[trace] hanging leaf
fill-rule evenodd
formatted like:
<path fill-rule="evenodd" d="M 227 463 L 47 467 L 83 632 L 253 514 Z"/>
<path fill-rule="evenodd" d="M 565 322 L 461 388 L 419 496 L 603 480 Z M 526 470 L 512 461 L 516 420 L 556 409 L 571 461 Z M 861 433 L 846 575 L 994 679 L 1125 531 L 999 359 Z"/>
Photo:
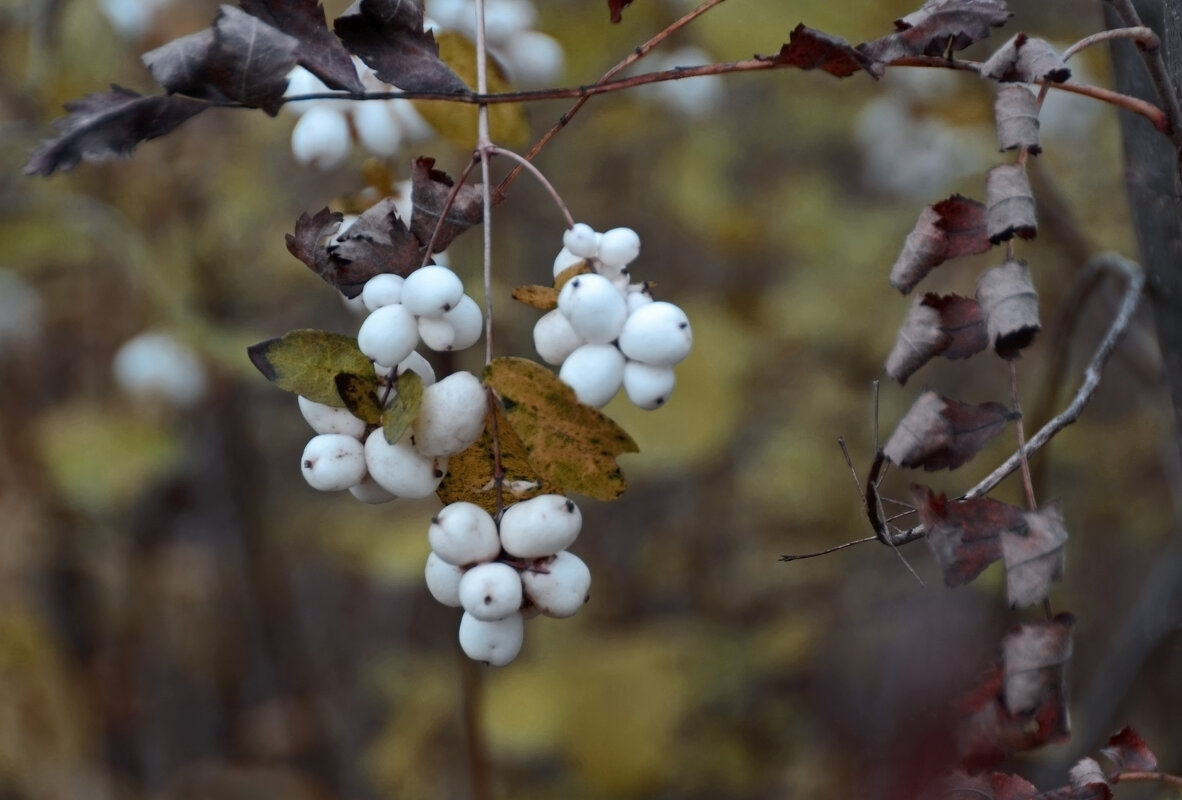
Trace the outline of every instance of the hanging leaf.
<path fill-rule="evenodd" d="M 1029 37 L 1019 32 L 982 64 L 980 75 L 1002 82 L 1035 83 L 1043 80 L 1058 83 L 1069 80 L 1071 72 L 1048 42 L 1042 39 Z"/>
<path fill-rule="evenodd" d="M 1118 772 L 1155 772 L 1159 769 L 1157 757 L 1149 748 L 1141 736 L 1130 727 L 1126 726 L 1108 740 L 1108 746 L 1102 749 L 1101 753 L 1113 763 Z"/>
<path fill-rule="evenodd" d="M 925 208 L 912 231 L 908 234 L 901 252 L 891 270 L 890 284 L 904 294 L 909 293 L 931 270 L 948 260 L 965 255 L 983 253 L 990 249 L 991 243 L 986 233 L 986 220 L 985 207 L 980 203 L 957 194 Z"/>
<path fill-rule="evenodd" d="M 228 102 L 232 99 L 217 87 L 210 72 L 211 55 L 216 45 L 216 34 L 213 27 L 173 40 L 142 55 L 141 60 L 148 69 L 154 80 L 170 94 L 181 94 L 218 103 Z"/>
<path fill-rule="evenodd" d="M 1066 614 L 1049 621 L 1025 623 L 1011 630 L 1004 638 L 1002 644 L 1002 656 L 1004 669 L 1003 704 L 1009 713 L 1038 721 L 1041 727 L 1045 725 L 1048 737 L 1045 741 L 1067 735 L 1069 731 L 1066 703 L 1065 667 L 1071 656 L 1073 616 Z"/>
<path fill-rule="evenodd" d="M 338 287 L 346 297 L 356 297 L 370 278 L 378 274 L 391 273 L 406 276 L 423 264 L 425 249 L 398 216 L 396 199 L 388 196 L 367 210 L 343 233 L 326 246 L 328 270 L 320 275 L 330 283 Z"/>
<path fill-rule="evenodd" d="M 1017 236 L 1029 240 L 1036 236 L 1037 228 L 1034 199 L 1024 166 L 1017 164 L 1006 164 L 992 167 L 987 174 L 986 183 L 987 227 L 990 242 L 995 244 Z"/>
<path fill-rule="evenodd" d="M 920 485 L 912 485 L 911 494 L 924 529 L 924 536 L 940 565 L 946 586 L 953 587 L 963 585 L 972 581 L 988 566 L 1002 557 L 1002 537 L 1010 532 L 1023 530 L 1026 524 L 1022 510 L 990 498 L 974 498 L 950 501 L 942 494 L 936 495 L 930 488 Z"/>
<path fill-rule="evenodd" d="M 1022 86 L 1011 86 L 1000 89 L 995 97 L 994 108 L 999 148 L 1002 152 L 1022 147 L 1034 156 L 1042 152 L 1039 142 L 1039 123 L 1037 99 L 1034 93 Z"/>
<path fill-rule="evenodd" d="M 1003 405 L 996 403 L 970 405 L 949 399 L 927 390 L 915 402 L 893 432 L 884 449 L 884 453 L 891 462 L 906 467 L 922 467 L 929 471 L 943 468 L 954 469 L 971 459 L 989 439 L 999 434 L 1014 415 Z"/>
<path fill-rule="evenodd" d="M 372 68 L 379 79 L 407 91 L 426 92 L 460 95 L 467 94 L 471 91 L 439 56 L 439 48 L 431 31 L 424 31 L 422 4 L 403 0 L 362 0 L 350 7 L 348 13 L 335 19 L 334 30 L 346 48 Z"/>
<path fill-rule="evenodd" d="M 632 0 L 608 0 L 608 4 L 611 17 L 611 22 L 614 24 L 621 22 L 622 18 L 622 11 L 634 1 Z"/>
<path fill-rule="evenodd" d="M 411 193 L 412 213 L 409 223 L 410 231 L 424 249 L 429 243 L 454 185 L 454 180 L 445 172 L 434 169 L 435 159 L 422 157 L 415 160 L 411 173 L 412 189 Z M 483 221 L 483 199 L 481 184 L 468 184 L 459 189 L 436 236 L 432 252 L 437 253 L 447 248 L 459 236 L 467 230 Z M 492 200 L 494 205 L 503 198 L 494 190 Z"/>
<path fill-rule="evenodd" d="M 988 338 L 999 356 L 1008 360 L 1018 357 L 1023 349 L 1030 345 L 1041 326 L 1038 311 L 1038 296 L 1033 286 L 1029 270 L 1024 261 L 1011 260 L 984 273 L 978 282 L 977 301 L 985 318 L 988 331 Z"/>
<path fill-rule="evenodd" d="M 527 448 L 530 465 L 547 481 L 565 491 L 574 491 L 599 500 L 611 500 L 623 493 L 628 485 L 615 459 L 621 454 L 637 452 L 636 444 L 617 424 L 594 408 L 579 403 L 570 387 L 560 381 L 554 373 L 537 363 L 522 358 L 497 358 L 485 369 L 485 381 L 497 394 L 513 429 Z"/>
<path fill-rule="evenodd" d="M 1012 15 L 1002 0 L 926 0 L 921 9 L 895 21 L 896 32 L 859 46 L 859 50 L 875 61 L 887 63 L 903 57 L 923 55 L 939 56 L 964 49 L 974 43 L 989 38 L 990 28 L 1004 25 Z"/>
<path fill-rule="evenodd" d="M 449 458 L 448 471 L 437 491 L 438 498 L 445 504 L 463 500 L 475 503 L 495 515 L 500 511 L 495 474 L 496 457 L 499 452 L 502 474 L 500 501 L 505 505 L 542 494 L 559 493 L 561 489 L 545 480 L 531 464 L 528 449 L 518 436 L 502 408 L 496 404 L 493 413 L 486 418 L 486 428 L 479 440 L 466 450 Z M 494 446 L 494 429 L 497 442 Z"/>
<path fill-rule="evenodd" d="M 886 362 L 886 372 L 902 385 L 917 370 L 930 359 L 938 355 L 952 359 L 966 358 L 988 347 L 988 338 L 985 325 L 976 301 L 953 294 L 943 296 L 928 292 L 913 303 L 907 318 L 898 332 L 895 345 Z"/>
<path fill-rule="evenodd" d="M 1110 800 L 1113 796 L 1111 790 L 1098 762 L 1091 758 L 1083 758 L 1070 768 L 1068 773 L 1069 787 L 1051 792 L 1047 800 Z"/>
<path fill-rule="evenodd" d="M 417 373 L 411 370 L 407 370 L 397 377 L 394 389 L 394 396 L 381 416 L 381 422 L 386 440 L 391 444 L 396 444 L 418 416 L 422 405 L 424 386 L 422 379 Z"/>
<path fill-rule="evenodd" d="M 334 376 L 338 394 L 345 407 L 356 417 L 369 424 L 378 424 L 383 417 L 377 394 L 378 387 L 376 375 L 366 376 L 343 372 Z"/>
<path fill-rule="evenodd" d="M 803 24 L 799 24 L 791 33 L 789 42 L 783 45 L 777 55 L 758 57 L 772 63 L 790 65 L 805 70 L 818 69 L 841 79 L 863 69 L 876 79 L 884 73 L 883 65 L 869 58 L 842 38 L 809 28 Z"/>
<path fill-rule="evenodd" d="M 371 389 L 376 390 L 377 380 L 371 361 L 361 353 L 354 338 L 323 331 L 303 329 L 289 332 L 282 337 L 254 344 L 248 348 L 249 358 L 262 375 L 280 388 L 306 397 L 311 400 L 336 407 L 346 407 L 337 388 L 337 376 L 343 373 L 357 376 L 364 382 L 368 380 Z"/>
<path fill-rule="evenodd" d="M 513 289 L 512 294 L 513 299 L 533 308 L 543 311 L 553 310 L 557 305 L 558 290 L 552 287 L 537 285 L 523 285 Z"/>
<path fill-rule="evenodd" d="M 1049 594 L 1050 584 L 1062 576 L 1065 555 L 1064 550 L 1068 537 L 1059 505 L 1055 503 L 1035 512 L 1026 512 L 1023 526 L 1003 531 L 1001 538 L 1001 550 L 1005 565 L 1008 602 L 1012 607 L 1041 604 Z"/>
<path fill-rule="evenodd" d="M 359 93 L 364 89 L 349 53 L 327 28 L 324 12 L 318 0 L 239 0 L 242 10 L 299 41 L 297 55 L 299 63 L 315 75 L 330 88 Z"/>

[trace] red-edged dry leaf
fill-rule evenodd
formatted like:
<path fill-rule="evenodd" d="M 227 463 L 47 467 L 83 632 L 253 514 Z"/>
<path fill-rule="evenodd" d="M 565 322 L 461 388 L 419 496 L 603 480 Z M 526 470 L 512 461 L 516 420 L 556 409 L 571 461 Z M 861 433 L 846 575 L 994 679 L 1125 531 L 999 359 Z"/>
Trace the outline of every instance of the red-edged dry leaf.
<path fill-rule="evenodd" d="M 898 333 L 895 345 L 886 362 L 886 372 L 902 384 L 918 369 L 931 358 L 938 355 L 954 359 L 969 357 L 988 346 L 988 337 L 977 301 L 954 294 L 944 295 L 929 293 L 916 300 Z"/>
<path fill-rule="evenodd" d="M 1044 718 L 1055 728 L 1047 731 L 1049 736 L 1065 735 L 1069 732 L 1065 702 L 1066 694 L 1065 667 L 1071 656 L 1073 616 L 1064 613 L 1049 621 L 1032 622 L 1016 626 L 1003 638 L 1002 647 L 1004 678 L 1002 697 L 1005 708 L 1010 714 Z"/>
<path fill-rule="evenodd" d="M 1002 432 L 1006 424 L 1013 416 L 1009 409 L 998 403 L 975 405 L 966 404 L 943 397 L 931 391 L 925 391 L 915 402 L 893 432 L 884 449 L 884 453 L 891 462 L 906 467 L 922 467 L 929 471 L 943 468 L 954 469 L 971 459 L 989 439 Z"/>
<path fill-rule="evenodd" d="M 1001 539 L 1001 549 L 1006 571 L 1007 596 L 1011 606 L 1027 606 L 1041 603 L 1049 593 L 1051 583 L 1061 577 L 1064 564 L 1064 550 L 1068 537 L 1059 504 L 1053 503 L 1037 511 L 1025 513 L 1025 526 L 1004 532 Z"/>
<path fill-rule="evenodd" d="M 979 280 L 976 296 L 987 326 L 989 339 L 1000 358 L 1011 359 L 1018 357 L 1023 349 L 1030 345 L 1041 327 L 1038 310 L 1038 297 L 1033 285 L 1028 267 L 1023 261 L 1011 260 L 987 271 Z"/>
<path fill-rule="evenodd" d="M 612 23 L 619 23 L 622 19 L 622 11 L 631 4 L 634 0 L 608 0 L 608 5 Z"/>
<path fill-rule="evenodd" d="M 927 487 L 914 484 L 911 488 L 912 497 L 924 528 L 924 535 L 941 567 L 946 585 L 953 587 L 968 583 L 992 563 L 1002 557 L 1001 540 L 1003 534 L 1022 529 L 1025 524 L 1022 510 L 990 498 L 974 498 L 950 501 L 942 494 L 936 495 Z"/>
<path fill-rule="evenodd" d="M 1062 82 L 1068 79 L 1071 73 L 1054 49 L 1043 39 L 1027 37 L 1025 33 L 1018 33 L 981 65 L 981 76 L 1004 82 L 1034 83 L 1040 80 Z"/>
<path fill-rule="evenodd" d="M 140 142 L 163 136 L 208 107 L 206 103 L 177 96 L 145 96 L 113 84 L 110 92 L 92 94 L 66 104 L 68 116 L 53 123 L 61 132 L 56 138 L 45 141 L 34 150 L 24 168 L 25 174 L 49 176 L 56 170 L 70 170 L 82 160 L 97 162 L 118 156 L 127 156 Z"/>
<path fill-rule="evenodd" d="M 443 209 L 454 186 L 454 180 L 443 171 L 433 169 L 435 159 L 423 157 L 415 160 L 412 169 L 412 213 L 409 226 L 412 233 L 424 247 L 429 243 Z M 436 253 L 445 249 L 460 235 L 473 226 L 482 223 L 483 217 L 482 184 L 469 184 L 460 188 L 442 223 L 436 236 L 432 252 Z M 492 199 L 495 205 L 502 198 L 495 191 Z"/>
<path fill-rule="evenodd" d="M 957 194 L 925 208 L 912 231 L 908 234 L 901 252 L 891 270 L 890 284 L 906 295 L 933 269 L 946 261 L 959 256 L 982 253 L 992 247 L 986 232 L 986 213 L 983 204 Z"/>
<path fill-rule="evenodd" d="M 883 66 L 869 58 L 840 37 L 812 29 L 801 23 L 791 32 L 788 44 L 783 44 L 779 53 L 766 59 L 774 63 L 790 65 L 805 70 L 819 69 L 841 79 L 863 69 L 877 79 L 883 74 Z"/>
<path fill-rule="evenodd" d="M 471 90 L 439 57 L 439 49 L 432 32 L 424 30 L 422 4 L 405 0 L 362 0 L 334 22 L 334 29 L 348 50 L 359 57 L 374 70 L 379 79 L 408 91 L 436 92 L 450 94 L 466 94 Z"/>
<path fill-rule="evenodd" d="M 921 9 L 895 21 L 896 32 L 859 46 L 860 50 L 875 61 L 887 63 L 899 58 L 922 55 L 942 56 L 950 51 L 959 51 L 978 41 L 989 38 L 990 28 L 1002 26 L 1012 15 L 1002 0 L 927 0 Z"/>
<path fill-rule="evenodd" d="M 364 89 L 348 52 L 326 26 L 324 11 L 318 0 L 240 0 L 240 7 L 249 14 L 263 20 L 273 27 L 297 39 L 300 44 L 297 54 L 299 63 L 315 75 L 330 88 L 361 93 Z"/>
<path fill-rule="evenodd" d="M 398 216 L 394 197 L 386 197 L 364 212 L 349 228 L 327 247 L 332 266 L 330 277 L 322 274 L 325 279 L 339 288 L 346 297 L 356 297 L 370 277 L 383 273 L 392 273 L 405 276 L 423 264 L 424 248 Z"/>
<path fill-rule="evenodd" d="M 993 167 L 988 172 L 986 182 L 986 204 L 987 230 L 990 242 L 995 244 L 1010 239 L 1016 235 L 1025 239 L 1033 239 L 1037 231 L 1034 199 L 1024 166 L 1017 164 L 1005 164 Z"/>
<path fill-rule="evenodd" d="M 1011 86 L 1000 89 L 995 97 L 994 108 L 999 150 L 1004 151 L 1024 147 L 1030 154 L 1037 155 L 1042 151 L 1039 142 L 1039 121 L 1036 95 L 1024 86 Z"/>
<path fill-rule="evenodd" d="M 1138 733 L 1127 725 L 1109 739 L 1108 746 L 1102 749 L 1101 753 L 1114 764 L 1118 772 L 1154 772 L 1158 770 L 1158 759 Z"/>
<path fill-rule="evenodd" d="M 925 794 L 922 800 L 954 800 L 960 798 L 971 798 L 975 800 L 1029 800 L 1039 793 L 1035 786 L 1019 776 L 995 772 L 971 774 L 958 771 L 942 778 Z"/>

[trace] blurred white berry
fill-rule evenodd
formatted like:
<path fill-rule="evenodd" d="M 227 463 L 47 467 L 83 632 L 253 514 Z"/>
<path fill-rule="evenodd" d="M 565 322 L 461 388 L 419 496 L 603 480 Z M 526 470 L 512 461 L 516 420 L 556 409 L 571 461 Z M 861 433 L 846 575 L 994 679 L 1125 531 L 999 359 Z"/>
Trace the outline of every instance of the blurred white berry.
<path fill-rule="evenodd" d="M 359 141 L 365 148 L 378 155 L 387 156 L 396 154 L 403 143 L 403 133 L 398 120 L 394 114 L 392 104 L 399 101 L 382 101 L 372 100 L 355 103 L 352 112 L 354 127 Z"/>
<path fill-rule="evenodd" d="M 169 334 L 162 332 L 144 332 L 126 341 L 115 354 L 112 366 L 114 380 L 125 393 L 138 399 L 159 399 L 179 407 L 189 407 L 201 400 L 208 388 L 204 368 L 192 350 Z"/>
<path fill-rule="evenodd" d="M 307 444 L 301 458 L 301 468 L 304 478 L 312 488 L 322 491 L 340 491 L 360 483 L 366 474 L 366 460 L 363 446 L 355 437 L 329 433 L 315 435 Z"/>
<path fill-rule="evenodd" d="M 565 55 L 561 44 L 554 38 L 540 31 L 526 30 L 519 32 L 498 45 L 497 51 L 502 60 L 506 62 L 511 78 L 516 85 L 526 87 L 547 85 L 562 76 L 565 64 Z"/>
<path fill-rule="evenodd" d="M 585 262 L 586 258 L 575 255 L 564 246 L 557 255 L 553 263 L 553 277 L 557 278 L 562 272 L 571 267 Z"/>
<path fill-rule="evenodd" d="M 306 110 L 297 122 L 292 131 L 292 151 L 296 160 L 305 165 L 313 165 L 323 170 L 331 169 L 344 161 L 350 151 L 350 134 L 348 122 L 344 113 L 334 108 L 317 105 Z"/>

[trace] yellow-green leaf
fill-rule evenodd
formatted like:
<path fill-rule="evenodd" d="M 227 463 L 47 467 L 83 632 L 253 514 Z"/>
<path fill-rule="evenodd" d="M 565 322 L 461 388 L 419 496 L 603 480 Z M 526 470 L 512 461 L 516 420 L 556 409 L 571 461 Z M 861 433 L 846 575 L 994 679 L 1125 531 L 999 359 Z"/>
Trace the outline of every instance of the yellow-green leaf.
<path fill-rule="evenodd" d="M 558 292 L 555 288 L 539 285 L 524 285 L 515 288 L 512 292 L 513 299 L 539 310 L 548 311 L 557 307 L 557 300 Z"/>
<path fill-rule="evenodd" d="M 478 107 L 472 104 L 432 101 L 413 101 L 416 110 L 447 140 L 465 149 L 473 147 L 476 139 Z M 489 105 L 489 121 L 491 138 L 498 143 L 510 148 L 520 147 L 528 142 L 530 133 L 528 118 L 522 103 L 500 103 Z M 477 86 L 475 46 L 468 39 L 456 33 L 437 33 L 435 38 L 438 45 L 440 58 L 470 87 Z M 493 93 L 512 91 L 513 87 L 493 61 L 488 72 L 488 90 Z"/>
<path fill-rule="evenodd" d="M 390 444 L 396 443 L 410 426 L 418 415 L 422 404 L 424 387 L 422 379 L 416 372 L 408 370 L 396 379 L 394 398 L 382 416 L 383 431 L 386 439 Z"/>
<path fill-rule="evenodd" d="M 338 393 L 347 408 L 353 415 L 369 424 L 377 424 L 382 421 L 382 410 L 378 400 L 375 382 L 351 373 L 340 373 L 335 378 Z"/>
<path fill-rule="evenodd" d="M 573 391 L 548 369 L 530 360 L 519 358 L 497 358 L 485 369 L 485 381 L 498 395 L 510 424 L 527 449 L 530 464 L 544 479 L 560 489 L 574 491 L 599 500 L 611 500 L 623 493 L 628 485 L 615 458 L 624 453 L 637 452 L 638 448 L 628 434 L 614 422 L 594 408 L 579 403 Z"/>
<path fill-rule="evenodd" d="M 292 331 L 279 338 L 257 343 L 248 348 L 249 359 L 267 379 L 282 389 L 302 395 L 314 401 L 337 407 L 346 407 L 337 389 L 337 375 L 349 374 L 357 377 L 372 390 L 376 390 L 377 380 L 372 364 L 360 351 L 354 338 L 323 331 L 306 329 Z"/>

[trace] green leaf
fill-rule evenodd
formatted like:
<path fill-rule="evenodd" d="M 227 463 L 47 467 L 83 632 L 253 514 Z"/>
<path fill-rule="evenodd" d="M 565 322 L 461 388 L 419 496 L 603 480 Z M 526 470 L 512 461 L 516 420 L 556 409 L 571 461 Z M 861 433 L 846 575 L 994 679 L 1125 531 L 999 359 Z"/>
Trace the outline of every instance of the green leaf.
<path fill-rule="evenodd" d="M 265 377 L 280 388 L 306 397 L 311 400 L 336 407 L 347 407 L 338 390 L 337 375 L 351 374 L 376 391 L 377 378 L 370 360 L 361 353 L 354 338 L 323 331 L 307 329 L 292 331 L 279 338 L 257 343 L 248 348 L 249 359 Z"/>
<path fill-rule="evenodd" d="M 394 399 L 383 414 L 381 420 L 385 437 L 390 444 L 396 444 L 418 415 L 422 404 L 424 387 L 422 379 L 416 372 L 408 370 L 396 379 Z"/>
<path fill-rule="evenodd" d="M 485 369 L 485 381 L 498 395 L 509 423 L 528 451 L 530 465 L 548 482 L 564 490 L 575 491 L 597 500 L 611 500 L 623 493 L 628 485 L 616 460 L 617 455 L 639 451 L 628 434 L 614 422 L 594 408 L 579 403 L 573 391 L 548 369 L 530 360 L 519 358 L 497 358 Z"/>
<path fill-rule="evenodd" d="M 480 438 L 471 447 L 449 459 L 447 473 L 437 491 L 437 496 L 445 505 L 462 500 L 478 504 L 494 516 L 501 510 L 499 506 L 521 501 L 542 494 L 558 492 L 558 488 L 548 483 L 530 463 L 528 449 L 514 431 L 503 409 L 494 405 L 494 414 L 486 417 L 486 427 Z M 494 465 L 498 451 L 502 467 L 501 497 L 498 498 Z M 496 430 L 496 447 L 492 436 Z"/>
<path fill-rule="evenodd" d="M 338 393 L 345 406 L 353 415 L 369 424 L 379 424 L 382 420 L 382 412 L 377 393 L 376 382 L 351 373 L 340 373 L 335 376 L 335 382 Z"/>

